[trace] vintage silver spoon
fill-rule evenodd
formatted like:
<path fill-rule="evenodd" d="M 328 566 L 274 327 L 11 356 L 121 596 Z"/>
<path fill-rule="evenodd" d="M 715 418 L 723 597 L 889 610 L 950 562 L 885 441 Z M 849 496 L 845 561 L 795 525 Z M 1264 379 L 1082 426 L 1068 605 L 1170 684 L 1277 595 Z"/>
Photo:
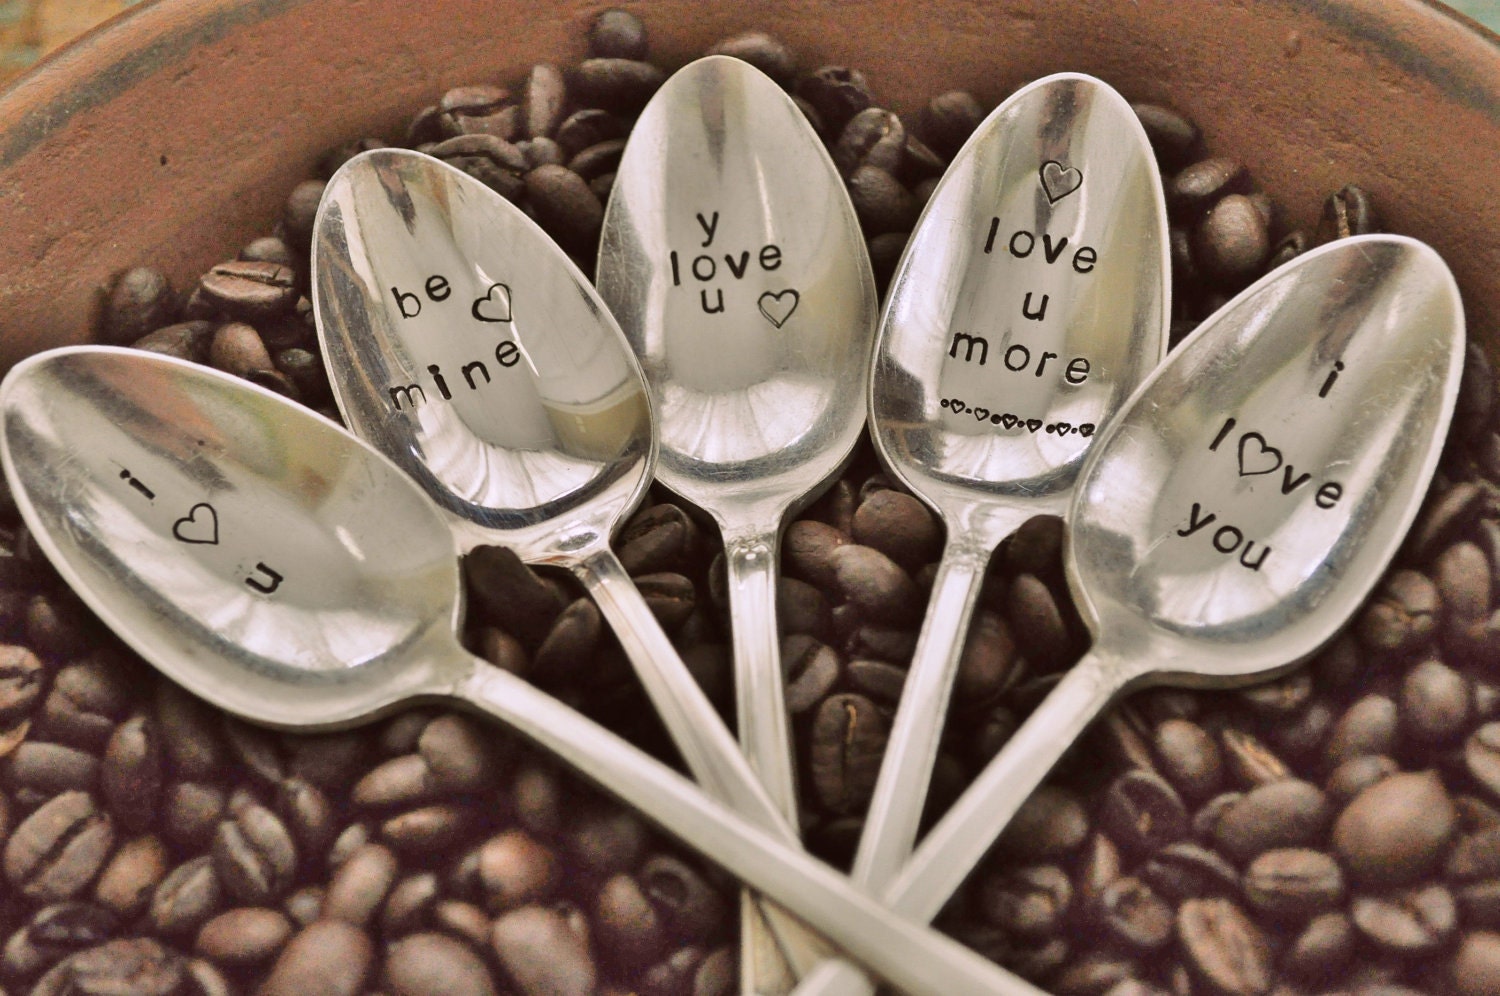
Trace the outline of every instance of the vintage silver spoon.
<path fill-rule="evenodd" d="M 1461 301 L 1452 275 L 1434 251 L 1413 239 L 1364 235 L 1328 244 L 1272 272 L 1211 317 L 1138 389 L 1103 433 L 1078 480 L 1066 550 L 1068 582 L 1095 642 L 921 844 L 882 898 L 895 910 L 930 920 L 965 879 L 1015 812 L 1095 715 L 1123 690 L 1154 683 L 1226 688 L 1265 679 L 1311 655 L 1344 625 L 1382 573 L 1416 514 L 1437 463 L 1458 388 L 1465 338 Z M 803 996 L 871 992 L 871 985 L 846 965 L 816 969 L 797 992 Z"/>
<path fill-rule="evenodd" d="M 684 778 L 546 694 L 462 649 L 455 635 L 462 611 L 455 541 L 423 491 L 396 465 L 335 425 L 261 388 L 204 367 L 141 351 L 78 346 L 32 357 L 16 366 L 0 386 L 0 454 L 12 493 L 38 544 L 85 603 L 132 648 L 190 691 L 247 719 L 282 728 L 324 728 L 358 723 L 420 698 L 457 699 L 494 716 L 804 919 L 903 991 L 941 996 L 958 992 L 1040 996 L 1038 991 L 935 932 L 903 921 L 849 886 L 842 876 L 711 799 Z"/>
<path fill-rule="evenodd" d="M 312 254 L 314 312 L 335 399 L 350 428 L 410 473 L 443 510 L 463 551 L 484 543 L 506 543 L 526 562 L 565 565 L 582 581 L 610 623 L 692 775 L 711 795 L 793 842 L 796 833 L 770 797 L 609 546 L 612 533 L 645 494 L 656 452 L 650 401 L 638 362 L 593 288 L 556 245 L 523 212 L 478 181 L 427 155 L 383 148 L 355 157 L 337 172 L 325 189 L 315 226 Z M 802 935 L 801 925 L 779 916 L 776 934 Z"/>
<path fill-rule="evenodd" d="M 876 895 L 898 874 L 914 846 L 964 641 L 991 554 L 1003 539 L 1036 514 L 1065 512 L 1080 468 L 1101 427 L 1165 353 L 1169 320 L 1169 250 L 1162 184 L 1148 138 L 1127 101 L 1106 84 L 1085 75 L 1059 73 L 1024 87 L 996 108 L 961 149 L 927 205 L 894 277 L 877 340 L 871 384 L 871 423 L 878 450 L 890 471 L 937 510 L 946 527 L 946 543 L 852 870 L 855 882 Z"/>
<path fill-rule="evenodd" d="M 796 825 L 797 797 L 779 646 L 776 599 L 780 539 L 787 517 L 821 493 L 845 463 L 864 429 L 866 375 L 878 304 L 864 239 L 838 171 L 800 109 L 771 79 L 742 60 L 712 55 L 687 65 L 666 81 L 641 113 L 619 165 L 603 225 L 597 275 L 598 288 L 642 362 L 661 428 L 657 480 L 714 516 L 724 539 L 734 658 L 737 729 L 744 750 L 781 811 Z M 784 992 L 788 989 L 752 971 L 745 980 L 746 991 Z M 795 971 L 806 970 L 819 952 L 786 950 Z"/>

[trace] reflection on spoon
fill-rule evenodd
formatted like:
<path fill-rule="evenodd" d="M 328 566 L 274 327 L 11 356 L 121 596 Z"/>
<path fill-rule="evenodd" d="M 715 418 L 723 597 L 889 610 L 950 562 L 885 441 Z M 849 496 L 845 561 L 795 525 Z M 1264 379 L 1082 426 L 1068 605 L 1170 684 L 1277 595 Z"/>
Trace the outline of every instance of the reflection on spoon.
<path fill-rule="evenodd" d="M 933 931 L 907 923 L 851 888 L 843 877 L 706 796 L 681 776 L 539 690 L 461 649 L 455 634 L 461 603 L 457 551 L 443 518 L 400 468 L 336 426 L 277 395 L 219 372 L 144 351 L 78 346 L 39 355 L 16 365 L 0 387 L 0 458 L 20 511 L 42 550 L 85 603 L 131 647 L 189 690 L 247 719 L 283 728 L 326 728 L 368 720 L 418 698 L 454 698 L 490 713 L 808 922 L 904 991 L 935 995 L 978 992 L 1038 996 L 1038 991 Z M 216 509 L 217 543 L 186 543 L 173 529 L 179 519 L 200 504 Z M 257 562 L 272 565 L 284 579 L 273 593 L 256 593 L 245 583 Z M 153 494 L 149 498 L 120 476 L 122 466 Z"/>
<path fill-rule="evenodd" d="M 1204 322 L 1135 393 L 1104 433 L 1079 476 L 1065 555 L 1070 586 L 1095 642 L 921 844 L 883 897 L 896 911 L 930 919 L 939 911 L 1064 751 L 1117 693 L 1152 682 L 1226 688 L 1263 679 L 1311 655 L 1343 626 L 1393 557 L 1422 500 L 1438 459 L 1458 389 L 1464 346 L 1463 310 L 1452 275 L 1434 251 L 1413 239 L 1365 235 L 1336 242 L 1298 258 L 1262 279 Z M 834 965 L 811 974 L 798 992 L 826 994 L 871 991 L 854 970 Z"/>

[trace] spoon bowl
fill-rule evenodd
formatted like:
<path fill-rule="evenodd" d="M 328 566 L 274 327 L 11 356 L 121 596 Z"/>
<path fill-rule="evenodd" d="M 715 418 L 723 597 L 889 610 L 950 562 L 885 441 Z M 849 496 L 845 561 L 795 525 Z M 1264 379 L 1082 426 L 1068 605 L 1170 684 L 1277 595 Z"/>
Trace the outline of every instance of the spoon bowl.
<path fill-rule="evenodd" d="M 1015 812 L 1092 719 L 1121 691 L 1150 682 L 1228 688 L 1269 677 L 1312 655 L 1343 626 L 1385 569 L 1416 514 L 1436 466 L 1456 398 L 1464 350 L 1464 317 L 1455 281 L 1440 257 L 1423 243 L 1397 236 L 1363 236 L 1338 241 L 1303 255 L 1266 276 L 1205 321 L 1128 400 L 1081 471 L 1066 549 L 1068 579 L 1095 641 L 923 841 L 882 898 L 907 916 L 933 917 L 986 853 Z M 869 983 L 836 966 L 809 976 L 799 993 L 870 992 Z"/>
<path fill-rule="evenodd" d="M 460 597 L 454 540 L 436 510 L 403 470 L 342 430 L 280 396 L 222 373 L 164 356 L 109 347 L 76 347 L 37 355 L 15 366 L 0 386 L 0 458 L 17 505 L 41 548 L 81 598 L 132 648 L 190 690 L 245 719 L 285 728 L 319 729 L 356 723 L 414 699 L 455 698 L 504 722 L 793 912 L 905 991 L 923 994 L 982 992 L 1037 996 L 1037 991 L 943 936 L 903 921 L 851 888 L 838 874 L 711 799 L 673 771 L 519 678 L 468 654 L 456 641 Z"/>

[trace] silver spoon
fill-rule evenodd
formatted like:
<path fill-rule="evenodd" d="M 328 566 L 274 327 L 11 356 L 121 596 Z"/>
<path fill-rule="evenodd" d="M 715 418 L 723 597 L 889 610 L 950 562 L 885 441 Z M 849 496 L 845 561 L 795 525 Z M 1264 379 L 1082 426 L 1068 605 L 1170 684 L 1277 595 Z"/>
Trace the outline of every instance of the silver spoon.
<path fill-rule="evenodd" d="M 86 604 L 131 647 L 193 693 L 247 719 L 282 728 L 327 728 L 365 721 L 419 697 L 457 699 L 494 716 L 812 924 L 905 992 L 939 995 L 976 992 L 1039 996 L 1038 991 L 935 932 L 907 923 L 851 888 L 842 876 L 708 798 L 687 780 L 544 693 L 462 649 L 455 635 L 462 611 L 455 544 L 442 518 L 403 470 L 337 426 L 259 387 L 203 367 L 143 351 L 75 346 L 18 363 L 0 386 L 0 458 L 19 508 L 43 551 Z"/>
<path fill-rule="evenodd" d="M 565 565 L 581 580 L 606 616 L 692 775 L 710 794 L 792 842 L 796 837 L 608 545 L 613 531 L 644 495 L 656 455 L 647 386 L 630 348 L 590 284 L 554 243 L 519 209 L 471 177 L 430 157 L 406 150 L 380 149 L 353 158 L 326 186 L 313 237 L 312 290 L 319 335 L 336 401 L 350 428 L 410 473 L 443 510 L 462 551 L 484 543 L 505 543 L 527 562 Z M 803 934 L 801 926 L 771 911 L 777 936 Z"/>
<path fill-rule="evenodd" d="M 1085 75 L 1059 73 L 1023 87 L 993 111 L 955 157 L 922 216 L 895 275 L 877 340 L 872 378 L 871 424 L 877 448 L 889 470 L 938 510 L 948 535 L 853 867 L 854 882 L 877 895 L 898 873 L 914 846 L 958 663 L 990 555 L 1003 539 L 1037 513 L 1064 513 L 1080 468 L 1100 428 L 1165 353 L 1169 320 L 1169 253 L 1163 189 L 1148 138 L 1128 103 L 1108 85 Z"/>
<path fill-rule="evenodd" d="M 905 915 L 931 919 L 960 885 L 1027 797 L 1095 715 L 1123 690 L 1153 682 L 1225 688 L 1265 679 L 1311 655 L 1343 626 L 1393 557 L 1420 504 L 1437 462 L 1457 392 L 1464 346 L 1464 315 L 1454 279 L 1438 255 L 1420 242 L 1395 236 L 1366 236 L 1334 242 L 1275 270 L 1212 316 L 1140 387 L 1103 433 L 1080 476 L 1066 549 L 1068 581 L 1095 642 L 921 844 L 882 899 Z M 800 996 L 871 992 L 871 985 L 846 965 L 815 970 L 798 990 Z"/>
<path fill-rule="evenodd" d="M 780 539 L 787 517 L 822 492 L 843 466 L 863 432 L 868 359 L 877 312 L 877 296 L 861 229 L 838 172 L 803 113 L 771 79 L 742 60 L 713 55 L 691 63 L 666 81 L 640 115 L 617 171 L 602 230 L 596 283 L 644 366 L 661 427 L 657 480 L 715 517 L 724 539 L 735 669 L 737 730 L 744 750 L 781 811 L 796 825 L 797 798 L 775 609 Z M 794 970 L 805 971 L 820 951 L 786 949 Z M 747 991 L 787 991 L 752 971 L 745 981 Z"/>

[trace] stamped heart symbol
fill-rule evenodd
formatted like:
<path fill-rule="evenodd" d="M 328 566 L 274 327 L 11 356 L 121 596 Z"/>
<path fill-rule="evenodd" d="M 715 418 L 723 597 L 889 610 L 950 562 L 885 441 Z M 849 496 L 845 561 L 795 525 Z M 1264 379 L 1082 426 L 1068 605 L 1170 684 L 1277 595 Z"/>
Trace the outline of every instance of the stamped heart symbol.
<path fill-rule="evenodd" d="M 1035 433 L 1043 424 L 1042 420 L 1038 419 L 1028 419 L 1025 424 L 1027 428 L 1030 432 Z"/>
<path fill-rule="evenodd" d="M 1281 467 L 1283 460 L 1281 452 L 1276 448 L 1268 445 L 1260 434 L 1252 431 L 1244 434 L 1241 439 L 1238 452 L 1240 476 L 1251 476 L 1272 473 Z"/>
<path fill-rule="evenodd" d="M 477 321 L 497 323 L 509 323 L 512 319 L 511 297 L 509 287 L 502 283 L 491 284 L 484 297 L 475 300 L 471 310 L 473 316 Z"/>
<path fill-rule="evenodd" d="M 1053 431 L 1060 435 L 1065 435 L 1073 429 L 1072 424 L 1065 421 L 1058 421 L 1053 427 Z"/>
<path fill-rule="evenodd" d="M 759 312 L 775 327 L 780 329 L 795 310 L 800 300 L 800 295 L 796 290 L 788 289 L 778 293 L 767 291 L 758 298 Z"/>
<path fill-rule="evenodd" d="M 1081 185 L 1083 180 L 1081 171 L 1073 167 L 1066 167 L 1056 161 L 1048 161 L 1040 168 L 1040 178 L 1043 189 L 1050 203 L 1055 203 L 1078 189 Z"/>
<path fill-rule="evenodd" d="M 1095 430 L 1095 425 L 1092 423 L 1083 423 L 1078 428 L 1079 434 L 1086 438 L 1092 436 Z"/>
<path fill-rule="evenodd" d="M 986 421 L 990 416 L 990 410 L 986 408 L 973 408 L 973 413 L 977 421 L 982 422 Z"/>
<path fill-rule="evenodd" d="M 173 536 L 183 543 L 207 545 L 218 545 L 218 521 L 215 509 L 207 503 L 201 502 L 192 506 L 187 515 L 177 520 L 173 526 Z"/>
<path fill-rule="evenodd" d="M 1009 413 L 1001 415 L 1001 423 L 1006 430 L 1015 428 L 1019 421 L 1017 417 Z"/>

